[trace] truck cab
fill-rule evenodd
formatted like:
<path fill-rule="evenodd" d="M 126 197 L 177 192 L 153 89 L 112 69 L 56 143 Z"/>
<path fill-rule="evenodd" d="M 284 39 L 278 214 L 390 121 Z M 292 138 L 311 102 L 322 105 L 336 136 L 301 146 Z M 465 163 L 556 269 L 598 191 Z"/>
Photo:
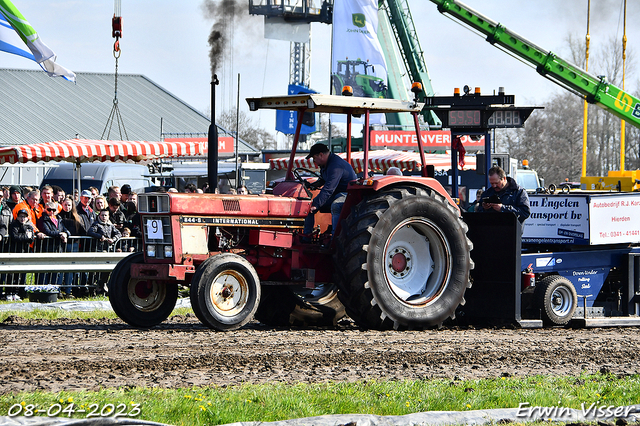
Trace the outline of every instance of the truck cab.
<path fill-rule="evenodd" d="M 536 192 L 540 188 L 544 187 L 544 180 L 539 177 L 536 171 L 530 168 L 528 160 L 522 160 L 522 167 L 515 170 L 515 176 L 516 182 L 528 192 Z"/>
<path fill-rule="evenodd" d="M 534 192 L 540 188 L 544 185 L 538 175 L 536 171 L 528 169 L 518 169 L 516 172 L 516 180 L 518 184 L 524 188 L 529 192 Z"/>

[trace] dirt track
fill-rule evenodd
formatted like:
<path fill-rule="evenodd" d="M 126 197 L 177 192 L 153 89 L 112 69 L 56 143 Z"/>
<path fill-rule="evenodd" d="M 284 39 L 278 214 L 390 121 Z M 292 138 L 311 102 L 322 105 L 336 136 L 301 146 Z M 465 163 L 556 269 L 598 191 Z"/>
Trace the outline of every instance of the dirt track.
<path fill-rule="evenodd" d="M 348 322 L 337 330 L 291 329 L 273 329 L 254 323 L 239 331 L 226 333 L 210 331 L 202 326 L 194 316 L 174 317 L 160 326 L 147 331 L 133 329 L 118 320 L 88 321 L 76 320 L 32 321 L 11 317 L 0 325 L 0 393 L 28 390 L 96 390 L 100 388 L 126 386 L 172 387 L 216 385 L 275 381 L 290 382 L 351 381 L 367 379 L 411 379 L 441 377 L 479 378 L 512 375 L 554 374 L 559 375 L 606 371 L 621 375 L 640 373 L 640 328 L 568 330 L 562 329 L 530 330 L 507 329 L 448 329 L 419 332 L 386 332 L 360 331 Z"/>

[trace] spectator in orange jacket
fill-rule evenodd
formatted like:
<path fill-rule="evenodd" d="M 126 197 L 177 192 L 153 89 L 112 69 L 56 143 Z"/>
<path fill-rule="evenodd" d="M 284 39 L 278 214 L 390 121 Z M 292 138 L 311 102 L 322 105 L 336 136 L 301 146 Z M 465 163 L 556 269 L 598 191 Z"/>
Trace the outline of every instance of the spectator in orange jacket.
<path fill-rule="evenodd" d="M 36 189 L 29 192 L 25 200 L 17 204 L 13 210 L 13 215 L 14 219 L 17 219 L 18 212 L 23 209 L 27 211 L 29 215 L 29 219 L 34 226 L 34 231 L 39 239 L 43 239 L 45 236 L 45 234 L 39 231 L 36 227 L 36 221 L 42 216 L 43 210 L 41 205 L 39 204 L 40 192 L 38 189 Z"/>

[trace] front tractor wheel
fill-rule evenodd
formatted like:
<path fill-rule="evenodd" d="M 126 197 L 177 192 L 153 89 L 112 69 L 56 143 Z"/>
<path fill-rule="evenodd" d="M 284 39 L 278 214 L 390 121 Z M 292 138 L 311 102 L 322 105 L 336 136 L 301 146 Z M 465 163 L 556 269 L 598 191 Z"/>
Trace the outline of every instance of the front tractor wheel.
<path fill-rule="evenodd" d="M 418 188 L 406 187 L 402 188 L 392 188 L 367 198 L 356 206 L 343 225 L 338 242 L 339 249 L 334 259 L 341 291 L 339 295 L 352 319 L 361 327 L 376 329 L 421 329 L 440 325 L 446 319 L 453 316 L 455 309 L 464 302 L 464 294 L 469 285 L 469 271 L 474 266 L 470 258 L 471 243 L 466 236 L 467 227 L 460 217 L 458 211 L 436 192 Z"/>
<path fill-rule="evenodd" d="M 197 270 L 192 280 L 190 297 L 193 310 L 202 323 L 210 328 L 221 331 L 236 330 L 252 320 L 260 301 L 261 289 L 257 273 L 251 264 L 241 256 L 229 253 L 223 253 L 211 257 L 201 264 Z"/>
<path fill-rule="evenodd" d="M 175 306 L 178 295 L 178 287 L 176 283 L 161 280 L 143 279 L 135 279 L 131 277 L 130 269 L 133 264 L 144 263 L 144 253 L 134 253 L 121 260 L 114 269 L 110 275 L 108 283 L 108 290 L 109 300 L 114 311 L 122 320 L 132 326 L 142 328 L 149 328 L 159 324 L 169 317 Z"/>

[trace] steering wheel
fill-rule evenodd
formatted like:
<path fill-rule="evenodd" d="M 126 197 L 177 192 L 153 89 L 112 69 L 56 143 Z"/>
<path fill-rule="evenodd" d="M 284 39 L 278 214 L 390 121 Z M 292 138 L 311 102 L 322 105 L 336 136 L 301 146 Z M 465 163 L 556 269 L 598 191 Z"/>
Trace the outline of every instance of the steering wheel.
<path fill-rule="evenodd" d="M 300 172 L 305 172 L 315 177 L 320 180 L 322 178 L 319 174 L 308 169 L 299 167 L 293 170 L 293 174 L 296 180 L 302 184 L 309 198 L 312 198 L 312 195 L 310 191 L 311 185 L 305 178 L 301 176 Z"/>

